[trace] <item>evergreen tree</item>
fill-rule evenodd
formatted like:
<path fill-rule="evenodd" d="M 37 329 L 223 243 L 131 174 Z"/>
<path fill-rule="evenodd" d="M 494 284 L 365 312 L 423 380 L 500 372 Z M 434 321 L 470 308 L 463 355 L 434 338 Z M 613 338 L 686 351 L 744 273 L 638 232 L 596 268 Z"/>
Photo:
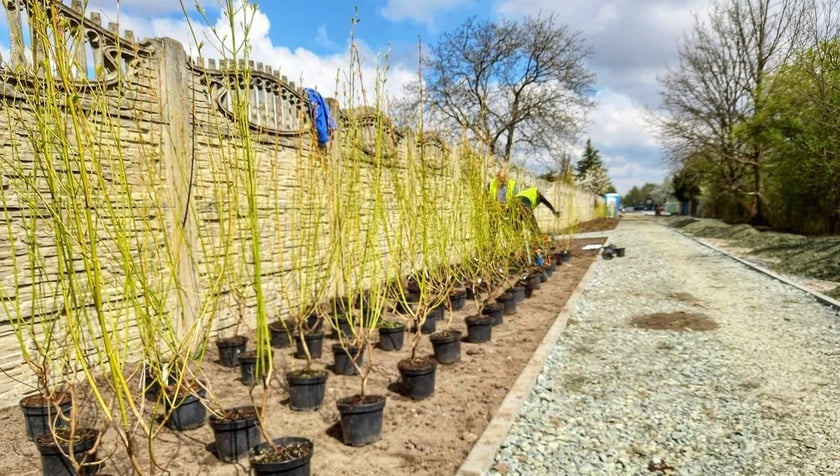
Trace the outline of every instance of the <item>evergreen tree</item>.
<path fill-rule="evenodd" d="M 599 169 L 603 169 L 603 164 L 600 157 L 600 152 L 592 146 L 591 139 L 587 139 L 585 149 L 581 160 L 578 161 L 575 171 L 575 176 L 579 181 L 584 179 L 590 170 Z"/>
<path fill-rule="evenodd" d="M 600 152 L 592 146 L 591 139 L 587 139 L 586 146 L 581 160 L 577 162 L 575 170 L 575 179 L 580 186 L 589 191 L 596 194 L 603 194 L 615 189 L 600 158 Z"/>

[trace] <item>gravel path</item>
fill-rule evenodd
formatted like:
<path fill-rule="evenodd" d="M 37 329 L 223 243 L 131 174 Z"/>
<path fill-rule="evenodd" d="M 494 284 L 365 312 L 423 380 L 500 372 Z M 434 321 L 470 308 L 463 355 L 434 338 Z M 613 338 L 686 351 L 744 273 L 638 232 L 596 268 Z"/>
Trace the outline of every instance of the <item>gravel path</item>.
<path fill-rule="evenodd" d="M 623 220 L 611 234 L 610 243 L 626 247 L 626 257 L 596 261 L 591 279 L 570 316 L 569 322 L 498 453 L 491 474 L 556 475 L 840 475 L 840 314 L 798 290 L 748 268 L 650 220 Z M 676 332 L 633 327 L 629 322 L 632 317 L 679 311 L 704 315 L 719 325 L 716 330 Z"/>

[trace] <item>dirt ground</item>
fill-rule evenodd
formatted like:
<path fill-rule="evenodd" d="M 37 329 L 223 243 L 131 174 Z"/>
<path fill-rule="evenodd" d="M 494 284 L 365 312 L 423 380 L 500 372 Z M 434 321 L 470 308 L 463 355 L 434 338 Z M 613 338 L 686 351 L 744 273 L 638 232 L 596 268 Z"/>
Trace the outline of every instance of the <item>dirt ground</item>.
<path fill-rule="evenodd" d="M 343 444 L 335 400 L 359 392 L 359 377 L 329 374 L 325 402 L 319 411 L 293 413 L 285 402 L 286 392 L 276 376 L 271 383 L 272 392 L 266 408 L 268 433 L 273 437 L 304 436 L 315 441 L 312 474 L 355 475 L 431 475 L 454 474 L 497 410 L 507 393 L 584 274 L 597 256 L 595 251 L 582 251 L 582 245 L 604 242 L 602 238 L 571 240 L 569 248 L 573 256 L 570 262 L 560 266 L 533 296 L 519 305 L 516 314 L 504 317 L 504 323 L 493 328 L 492 342 L 482 344 L 461 343 L 461 362 L 438 366 L 435 393 L 423 401 L 413 401 L 396 392 L 400 377 L 395 363 L 408 355 L 407 346 L 395 353 L 374 349 L 374 365 L 367 392 L 386 395 L 382 440 L 364 447 L 354 448 Z M 235 464 L 223 463 L 210 451 L 213 435 L 209 425 L 191 431 L 175 432 L 164 428 L 157 437 L 156 452 L 159 463 L 173 475 L 249 475 L 247 457 Z M 39 456 L 34 444 L 25 438 L 23 420 L 19 407 L 0 410 L 0 423 L 5 428 L 0 443 L 0 475 L 40 475 Z M 224 407 L 250 404 L 248 388 L 241 383 L 239 368 L 226 368 L 213 362 L 218 357 L 215 348 L 206 367 L 213 393 Z M 123 450 L 117 450 L 112 431 L 106 435 L 100 454 L 117 451 L 102 467 L 101 474 L 124 475 L 133 473 Z M 464 318 L 474 312 L 474 303 L 468 299 L 465 309 L 452 313 L 451 327 L 466 333 Z M 279 369 L 288 368 L 294 360 L 290 349 L 277 349 L 274 364 Z M 333 359 L 329 347 L 335 340 L 324 339 L 324 355 L 318 364 L 328 368 Z M 428 338 L 424 336 L 419 347 L 421 355 L 433 353 Z M 439 321 L 437 330 L 445 325 Z"/>

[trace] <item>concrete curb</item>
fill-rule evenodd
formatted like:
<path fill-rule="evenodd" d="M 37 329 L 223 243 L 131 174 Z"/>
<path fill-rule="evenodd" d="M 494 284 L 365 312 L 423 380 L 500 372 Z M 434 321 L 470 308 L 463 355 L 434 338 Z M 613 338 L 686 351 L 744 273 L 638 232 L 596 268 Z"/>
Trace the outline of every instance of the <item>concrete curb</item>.
<path fill-rule="evenodd" d="M 721 249 L 694 236 L 672 229 L 671 230 L 704 246 L 714 251 L 730 258 L 750 268 L 813 296 L 819 302 L 823 304 L 834 308 L 840 310 L 840 301 L 834 299 L 816 291 L 803 286 L 792 281 L 786 277 L 749 261 L 728 253 Z"/>
<path fill-rule="evenodd" d="M 488 473 L 495 460 L 495 456 L 511 427 L 514 419 L 535 385 L 538 376 L 541 372 L 549 355 L 566 326 L 570 314 L 579 297 L 590 280 L 596 268 L 602 260 L 597 258 L 590 266 L 560 311 L 554 322 L 504 399 L 497 412 L 487 426 L 479 439 L 475 444 L 456 474 L 463 476 L 483 476 Z"/>

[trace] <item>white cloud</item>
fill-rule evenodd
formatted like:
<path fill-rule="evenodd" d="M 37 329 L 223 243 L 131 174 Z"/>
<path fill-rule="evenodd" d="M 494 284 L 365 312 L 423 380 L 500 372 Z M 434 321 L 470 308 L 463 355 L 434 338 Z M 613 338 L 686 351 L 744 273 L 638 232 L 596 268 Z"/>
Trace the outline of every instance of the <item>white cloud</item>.
<path fill-rule="evenodd" d="M 589 128 L 589 136 L 598 147 L 614 149 L 619 148 L 652 148 L 657 147 L 658 143 L 654 136 L 654 132 L 649 125 L 646 119 L 647 113 L 644 108 L 627 95 L 609 90 L 600 90 L 596 96 L 596 108 L 590 113 L 589 117 L 591 124 Z"/>
<path fill-rule="evenodd" d="M 430 29 L 434 29 L 435 21 L 435 17 L 442 12 L 456 8 L 459 6 L 471 3 L 472 0 L 427 0 L 423 1 L 413 0 L 388 0 L 387 4 L 381 11 L 382 15 L 387 19 L 393 21 L 410 20 L 419 23 L 427 25 Z"/>
<path fill-rule="evenodd" d="M 248 36 L 251 49 L 250 59 L 269 65 L 299 87 L 314 87 L 326 96 L 339 98 L 343 106 L 351 103 L 349 96 L 350 66 L 349 51 L 331 55 L 321 56 L 305 48 L 292 49 L 273 44 L 269 36 L 271 22 L 267 15 L 258 8 L 252 13 L 239 12 L 236 23 L 236 38 L 244 38 L 244 23 L 249 23 Z M 198 48 L 190 33 L 190 27 L 185 19 L 170 19 L 160 18 L 153 20 L 125 16 L 121 18 L 122 26 L 133 28 L 139 37 L 170 37 L 182 42 L 191 56 L 198 56 Z M 363 42 L 356 40 L 361 60 L 361 74 L 356 64 L 354 76 L 355 98 L 351 101 L 356 105 L 366 104 L 372 105 L 376 99 L 377 66 L 384 71 L 384 52 L 376 52 Z M 200 52 L 206 58 L 222 58 L 220 38 L 229 43 L 231 36 L 231 28 L 227 19 L 217 14 L 212 26 L 193 21 L 192 27 L 199 42 L 206 42 Z M 388 72 L 383 93 L 392 96 L 398 94 L 404 84 L 414 79 L 417 73 L 393 66 Z M 366 102 L 362 97 L 363 89 L 367 98 Z"/>
<path fill-rule="evenodd" d="M 667 172 L 667 166 L 660 162 L 661 149 L 647 118 L 659 105 L 657 76 L 663 73 L 668 63 L 675 61 L 678 44 L 694 22 L 694 14 L 703 15 L 711 8 L 712 0 L 598 0 L 587 2 L 568 0 L 503 0 L 498 3 L 498 12 L 504 17 L 516 19 L 526 15 L 532 16 L 554 14 L 559 22 L 581 32 L 585 42 L 593 48 L 593 54 L 586 64 L 596 74 L 597 106 L 588 116 L 589 124 L 583 138 L 591 137 L 594 146 L 600 151 L 610 177 L 620 193 L 625 193 L 634 185 L 640 186 L 647 182 L 661 183 Z M 584 146 L 578 144 L 574 157 L 580 157 Z"/>

